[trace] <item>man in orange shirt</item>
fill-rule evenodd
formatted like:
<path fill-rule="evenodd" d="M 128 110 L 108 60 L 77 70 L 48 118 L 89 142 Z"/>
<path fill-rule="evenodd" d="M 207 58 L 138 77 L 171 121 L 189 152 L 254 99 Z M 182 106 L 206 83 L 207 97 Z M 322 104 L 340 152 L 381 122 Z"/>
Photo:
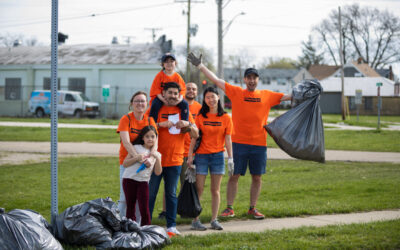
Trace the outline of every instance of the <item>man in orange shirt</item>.
<path fill-rule="evenodd" d="M 186 84 L 186 93 L 184 99 L 188 102 L 189 106 L 189 111 L 192 115 L 193 119 L 195 120 L 197 115 L 201 108 L 201 104 L 194 100 L 197 96 L 198 92 L 197 91 L 197 87 L 196 83 L 192 82 L 190 82 Z M 180 176 L 180 185 L 182 188 L 185 178 L 185 173 L 188 166 L 187 163 L 188 153 L 191 140 L 190 134 L 186 134 L 185 137 L 185 144 L 184 149 L 185 147 L 183 163 Z M 165 201 L 165 197 L 163 200 L 163 211 L 159 214 L 158 218 L 160 219 L 164 219 L 166 215 Z"/>
<path fill-rule="evenodd" d="M 180 174 L 183 161 L 184 150 L 185 134 L 173 131 L 175 129 L 188 129 L 191 137 L 197 138 L 198 134 L 198 130 L 195 125 L 193 117 L 189 114 L 189 121 L 181 120 L 180 117 L 180 110 L 177 106 L 180 88 L 178 84 L 174 82 L 169 82 L 164 85 L 163 96 L 167 103 L 167 105 L 163 105 L 159 112 L 157 123 L 159 134 L 158 150 L 162 156 L 162 162 L 161 162 L 163 169 L 162 174 L 158 176 L 153 173 L 150 179 L 149 186 L 149 205 L 150 213 L 152 215 L 161 179 L 164 179 L 164 185 L 166 204 L 166 210 L 167 232 L 171 234 L 180 234 L 176 227 L 177 200 L 176 193 L 177 185 Z M 171 117 L 178 116 L 177 122 L 173 122 Z"/>
<path fill-rule="evenodd" d="M 248 165 L 252 180 L 250 191 L 250 207 L 247 213 L 257 219 L 263 219 L 264 215 L 255 209 L 256 204 L 261 190 L 262 181 L 261 176 L 266 173 L 267 149 L 267 133 L 264 127 L 266 125 L 269 112 L 271 107 L 278 104 L 282 101 L 290 100 L 292 96 L 267 90 L 255 90 L 258 84 L 259 76 L 258 71 L 253 68 L 246 69 L 244 75 L 244 81 L 246 85 L 246 89 L 229 84 L 224 80 L 219 78 L 201 63 L 201 57 L 196 57 L 192 52 L 188 56 L 188 61 L 197 67 L 204 75 L 225 92 L 232 103 L 232 118 L 234 131 L 232 135 L 234 170 L 229 169 L 230 175 L 227 187 L 227 207 L 220 216 L 225 217 L 234 217 L 233 203 L 237 192 L 238 182 L 240 175 L 245 175 Z"/>

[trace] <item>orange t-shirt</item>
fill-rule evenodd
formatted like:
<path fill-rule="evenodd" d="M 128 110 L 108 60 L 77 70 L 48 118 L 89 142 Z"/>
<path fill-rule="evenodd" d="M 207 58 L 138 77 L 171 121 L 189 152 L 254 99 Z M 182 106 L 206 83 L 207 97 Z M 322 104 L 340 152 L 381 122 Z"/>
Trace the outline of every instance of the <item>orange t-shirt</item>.
<path fill-rule="evenodd" d="M 176 72 L 169 76 L 162 70 L 155 76 L 155 77 L 151 86 L 150 91 L 150 96 L 151 100 L 150 101 L 150 106 L 152 101 L 157 95 L 162 93 L 163 89 L 165 83 L 172 82 L 176 82 L 180 87 L 181 88 L 180 93 L 183 97 L 185 95 L 186 91 L 186 86 L 184 81 L 182 77 Z"/>
<path fill-rule="evenodd" d="M 196 117 L 202 106 L 201 104 L 196 101 L 195 101 L 190 105 L 189 106 L 189 110 L 192 115 L 194 120 L 196 119 Z M 184 147 L 185 149 L 184 153 L 184 157 L 187 157 L 188 155 L 191 139 L 190 135 L 188 134 L 186 134 L 185 137 L 185 143 Z"/>
<path fill-rule="evenodd" d="M 261 90 L 249 91 L 238 86 L 234 86 L 228 83 L 225 83 L 225 92 L 232 103 L 232 117 L 234 129 L 232 136 L 232 142 L 260 146 L 267 146 L 267 133 L 263 126 L 267 124 L 267 120 L 270 108 L 280 103 L 280 100 L 284 94 L 267 90 Z"/>
<path fill-rule="evenodd" d="M 196 125 L 202 132 L 202 137 L 200 145 L 195 154 L 207 154 L 216 153 L 224 151 L 225 141 L 225 135 L 232 135 L 232 122 L 231 118 L 228 114 L 224 114 L 221 116 L 217 116 L 217 114 L 213 114 L 207 113 L 207 118 L 200 114 L 196 117 Z"/>
<path fill-rule="evenodd" d="M 186 134 L 170 134 L 168 128 L 159 128 L 159 135 L 158 150 L 162 155 L 162 167 L 179 166 L 183 164 L 184 146 L 185 138 Z M 157 122 L 163 122 L 168 120 L 168 116 L 171 115 L 180 114 L 180 109 L 175 106 L 164 106 L 160 109 Z M 189 122 L 194 123 L 194 119 L 189 111 Z"/>
<path fill-rule="evenodd" d="M 129 132 L 130 142 L 132 142 L 136 139 L 140 132 L 142 128 L 149 125 L 149 123 L 157 129 L 156 123 L 155 123 L 153 118 L 151 118 L 151 116 L 149 121 L 148 115 L 144 114 L 144 116 L 142 120 L 137 120 L 133 114 L 133 111 L 128 114 L 130 118 L 130 127 L 129 124 L 129 118 L 125 115 L 121 118 L 117 129 L 117 133 L 121 132 L 122 131 L 127 131 Z M 119 160 L 121 166 L 128 153 L 122 142 L 120 144 L 119 156 Z M 131 131 L 129 131 L 129 126 L 131 129 Z"/>

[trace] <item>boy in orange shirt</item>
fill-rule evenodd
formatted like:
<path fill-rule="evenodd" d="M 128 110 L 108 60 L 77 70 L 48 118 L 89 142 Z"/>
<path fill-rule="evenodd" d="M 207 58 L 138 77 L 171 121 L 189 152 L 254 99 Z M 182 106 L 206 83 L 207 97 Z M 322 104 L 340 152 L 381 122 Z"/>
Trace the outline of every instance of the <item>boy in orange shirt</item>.
<path fill-rule="evenodd" d="M 157 120 L 158 116 L 158 112 L 163 105 L 167 105 L 167 101 L 163 97 L 162 93 L 165 83 L 172 82 L 178 83 L 180 87 L 180 94 L 178 99 L 175 105 L 181 110 L 181 119 L 188 121 L 189 116 L 189 106 L 186 100 L 182 99 L 186 92 L 186 88 L 185 83 L 181 76 L 175 71 L 176 64 L 176 59 L 174 55 L 170 53 L 167 53 L 161 57 L 161 65 L 163 69 L 156 75 L 153 81 L 150 91 L 150 103 L 151 107 L 150 112 L 150 117 L 153 117 L 154 120 Z"/>

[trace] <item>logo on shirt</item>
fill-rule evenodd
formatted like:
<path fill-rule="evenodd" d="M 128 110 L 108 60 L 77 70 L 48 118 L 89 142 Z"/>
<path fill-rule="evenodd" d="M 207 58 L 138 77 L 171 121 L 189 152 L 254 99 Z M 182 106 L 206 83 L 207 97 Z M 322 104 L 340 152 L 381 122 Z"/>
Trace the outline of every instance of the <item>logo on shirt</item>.
<path fill-rule="evenodd" d="M 178 113 L 174 113 L 172 114 L 161 114 L 161 118 L 166 119 L 168 120 L 168 116 L 171 115 L 175 115 Z"/>
<path fill-rule="evenodd" d="M 203 124 L 205 126 L 220 126 L 223 124 L 220 122 L 206 121 L 204 121 Z"/>
<path fill-rule="evenodd" d="M 141 130 L 139 129 L 131 128 L 131 133 L 138 134 L 139 134 Z"/>
<path fill-rule="evenodd" d="M 247 102 L 261 102 L 261 98 L 254 98 L 248 97 L 244 97 L 244 101 Z"/>

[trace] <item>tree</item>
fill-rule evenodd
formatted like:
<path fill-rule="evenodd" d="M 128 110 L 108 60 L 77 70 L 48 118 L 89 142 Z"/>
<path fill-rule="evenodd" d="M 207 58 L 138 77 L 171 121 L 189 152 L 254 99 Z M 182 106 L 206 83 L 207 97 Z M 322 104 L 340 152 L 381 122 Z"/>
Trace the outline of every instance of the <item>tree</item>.
<path fill-rule="evenodd" d="M 361 7 L 357 4 L 346 6 L 342 8 L 342 26 L 344 62 L 362 57 L 371 67 L 377 69 L 388 65 L 400 61 L 400 18 L 387 11 L 381 11 L 376 8 L 366 7 Z M 340 64 L 339 55 L 339 35 L 338 10 L 332 10 L 331 14 L 318 25 L 314 27 L 312 32 L 321 44 L 326 54 L 328 54 L 332 62 L 336 65 Z"/>
<path fill-rule="evenodd" d="M 290 58 L 280 57 L 275 57 L 277 58 L 271 57 L 267 57 L 269 58 L 264 58 L 260 65 L 260 68 L 272 68 L 295 69 L 297 64 L 298 64 L 296 61 Z"/>
<path fill-rule="evenodd" d="M 307 42 L 302 41 L 302 56 L 298 57 L 298 67 L 303 67 L 307 69 L 312 65 L 316 65 L 323 64 L 324 62 L 324 58 L 323 53 L 318 53 L 316 48 L 313 43 L 312 37 L 310 35 Z"/>
<path fill-rule="evenodd" d="M 0 34 L 0 46 L 5 47 L 11 47 L 20 45 L 29 46 L 35 46 L 39 45 L 38 40 L 34 37 L 26 38 L 24 35 L 20 34 L 16 34 L 6 33 L 4 34 Z"/>

